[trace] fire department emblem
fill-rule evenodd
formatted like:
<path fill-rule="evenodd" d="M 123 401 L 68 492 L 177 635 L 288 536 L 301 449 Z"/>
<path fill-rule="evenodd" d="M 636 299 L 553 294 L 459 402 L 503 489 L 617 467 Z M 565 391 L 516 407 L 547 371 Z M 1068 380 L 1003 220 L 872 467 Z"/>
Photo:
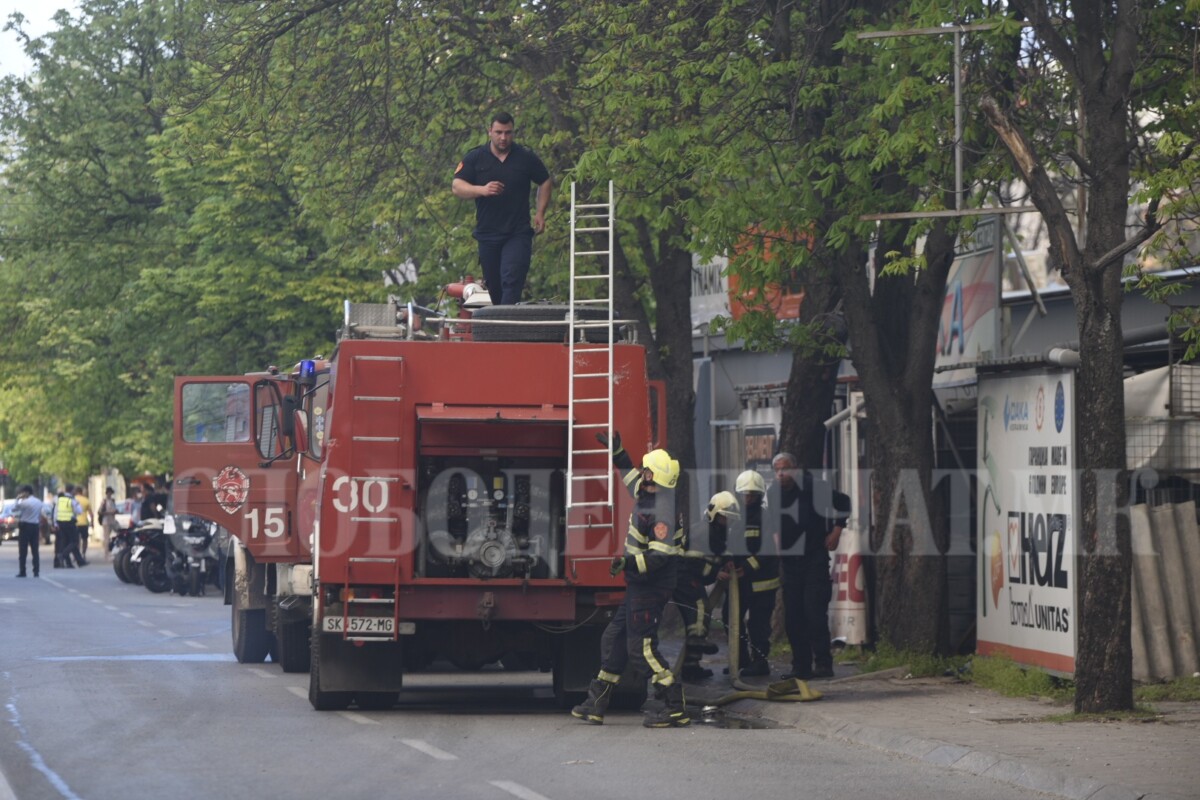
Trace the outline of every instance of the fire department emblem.
<path fill-rule="evenodd" d="M 213 489 L 217 502 L 224 511 L 231 514 L 241 508 L 246 501 L 250 486 L 250 479 L 240 468 L 231 465 L 223 468 L 212 480 Z"/>

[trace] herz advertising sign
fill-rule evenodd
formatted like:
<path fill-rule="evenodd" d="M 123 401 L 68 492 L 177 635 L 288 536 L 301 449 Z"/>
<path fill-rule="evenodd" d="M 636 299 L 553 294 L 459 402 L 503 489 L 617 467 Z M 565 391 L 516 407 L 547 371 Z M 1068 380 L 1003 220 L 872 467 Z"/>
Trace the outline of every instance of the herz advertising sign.
<path fill-rule="evenodd" d="M 977 649 L 980 654 L 1005 654 L 1018 662 L 1067 675 L 1074 674 L 1076 617 L 1076 489 L 1073 471 L 1074 423 L 1073 372 L 1040 372 L 998 376 L 980 375 L 977 430 L 979 490 L 978 525 L 979 597 L 977 615 Z"/>

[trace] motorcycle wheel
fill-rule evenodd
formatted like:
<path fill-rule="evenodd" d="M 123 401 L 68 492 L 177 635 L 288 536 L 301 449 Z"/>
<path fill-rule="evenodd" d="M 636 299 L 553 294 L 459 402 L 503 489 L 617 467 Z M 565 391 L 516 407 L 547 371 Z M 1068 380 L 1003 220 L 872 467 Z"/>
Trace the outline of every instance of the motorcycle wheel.
<path fill-rule="evenodd" d="M 140 573 L 140 563 L 132 561 L 132 551 L 126 550 L 122 557 L 122 568 L 130 583 L 138 585 L 142 585 L 142 581 Z"/>
<path fill-rule="evenodd" d="M 128 551 L 124 550 L 120 550 L 113 553 L 112 564 L 114 572 L 118 578 L 123 583 L 131 583 L 130 579 L 126 574 L 123 567 L 123 559 Z"/>
<path fill-rule="evenodd" d="M 189 568 L 187 577 L 188 581 L 188 585 L 187 594 L 194 597 L 204 595 L 204 584 L 202 580 L 202 575 L 197 567 Z"/>
<path fill-rule="evenodd" d="M 143 585 L 153 593 L 163 593 L 170 590 L 172 581 L 167 573 L 163 557 L 160 553 L 147 551 L 143 553 L 140 563 L 139 572 Z"/>

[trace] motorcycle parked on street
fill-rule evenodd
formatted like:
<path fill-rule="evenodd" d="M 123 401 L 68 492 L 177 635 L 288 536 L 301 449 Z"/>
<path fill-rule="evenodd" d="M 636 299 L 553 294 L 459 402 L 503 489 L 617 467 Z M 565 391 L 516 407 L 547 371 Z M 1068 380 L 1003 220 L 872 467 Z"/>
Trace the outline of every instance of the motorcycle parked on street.
<path fill-rule="evenodd" d="M 140 583 L 153 593 L 162 593 L 171 590 L 171 580 L 166 569 L 168 536 L 163 530 L 169 520 L 173 524 L 173 517 L 145 519 L 133 533 L 134 542 L 130 552 L 127 570 L 136 569 L 138 578 L 135 582 Z"/>
<path fill-rule="evenodd" d="M 220 537 L 221 529 L 213 523 L 190 517 L 175 517 L 173 530 L 168 533 L 169 540 L 167 570 L 171 578 L 172 590 L 181 595 L 202 596 L 210 583 L 215 585 L 219 579 Z"/>
<path fill-rule="evenodd" d="M 133 583 L 134 580 L 128 570 L 129 559 L 134 538 L 134 529 L 128 515 L 118 513 L 116 522 L 118 527 L 114 530 L 109 542 L 110 556 L 114 572 L 123 583 Z"/>

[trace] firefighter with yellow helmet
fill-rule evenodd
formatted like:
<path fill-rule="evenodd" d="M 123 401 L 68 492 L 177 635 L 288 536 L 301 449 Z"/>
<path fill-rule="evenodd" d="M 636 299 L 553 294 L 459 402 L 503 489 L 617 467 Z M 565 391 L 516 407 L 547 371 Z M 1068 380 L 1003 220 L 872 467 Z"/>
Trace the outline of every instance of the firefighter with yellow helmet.
<path fill-rule="evenodd" d="M 730 580 L 736 574 L 745 624 L 741 626 L 743 634 L 739 643 L 739 662 L 742 666 L 739 677 L 762 677 L 770 674 L 768 659 L 771 631 L 771 618 L 780 584 L 777 559 L 772 553 L 773 547 L 764 547 L 763 532 L 763 512 L 766 487 L 762 475 L 754 470 L 746 470 L 738 475 L 735 482 L 735 491 L 740 499 L 744 514 L 740 541 L 731 541 L 730 547 L 735 556 L 719 574 Z"/>
<path fill-rule="evenodd" d="M 675 490 L 680 474 L 679 463 L 661 448 L 645 453 L 639 469 L 622 446 L 618 432 L 611 440 L 612 460 L 636 502 L 627 527 L 624 555 L 613 558 L 612 574 L 624 573 L 628 590 L 623 603 L 617 609 L 601 638 L 601 669 L 590 685 L 586 700 L 572 709 L 572 716 L 593 724 L 601 724 L 616 686 L 627 666 L 632 665 L 642 680 L 648 675 L 661 708 L 647 710 L 643 725 L 652 728 L 683 727 L 691 722 L 685 708 L 683 688 L 658 650 L 658 629 L 662 614 L 675 589 L 683 535 L 676 507 Z M 596 436 L 607 447 L 610 441 L 602 434 Z"/>
<path fill-rule="evenodd" d="M 677 677 L 688 682 L 697 682 L 712 676 L 712 670 L 701 665 L 701 656 L 718 653 L 718 645 L 708 640 L 711 617 L 708 588 L 716 581 L 728 540 L 729 527 L 741 516 L 736 497 L 727 490 L 713 495 L 704 511 L 702 520 L 689 526 L 675 591 L 672 599 L 682 618 L 686 634 L 683 657 Z"/>

